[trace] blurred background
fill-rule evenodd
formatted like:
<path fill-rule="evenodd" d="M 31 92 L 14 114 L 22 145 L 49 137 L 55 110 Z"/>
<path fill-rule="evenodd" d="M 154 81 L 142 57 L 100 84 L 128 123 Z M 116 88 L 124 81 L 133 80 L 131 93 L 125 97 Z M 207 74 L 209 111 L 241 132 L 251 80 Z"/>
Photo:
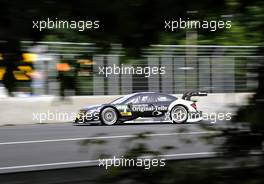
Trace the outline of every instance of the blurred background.
<path fill-rule="evenodd" d="M 117 95 L 143 91 L 149 91 L 162 92 L 172 94 L 178 94 L 192 90 L 205 90 L 209 92 L 216 93 L 252 92 L 257 86 L 256 78 L 257 74 L 255 70 L 261 55 L 255 53 L 260 48 L 256 46 L 224 45 L 151 45 L 147 48 L 142 49 L 142 54 L 140 58 L 127 58 L 125 54 L 125 49 L 119 44 L 110 44 L 110 50 L 104 54 L 97 53 L 101 48 L 94 43 L 60 42 L 43 42 L 21 41 L 22 59 L 14 63 L 15 67 L 12 70 L 13 74 L 12 91 L 11 95 L 25 96 L 54 95 L 61 95 L 61 90 L 67 90 L 69 95 Z M 164 67 L 165 74 L 151 74 L 147 78 L 145 73 L 140 75 L 131 73 L 123 74 L 108 74 L 107 77 L 100 72 L 101 67 L 106 67 L 110 66 L 114 70 L 113 65 L 123 67 Z M 4 58 L 1 63 L 0 74 L 3 84 L 10 83 L 9 78 L 7 78 L 6 68 Z M 3 85 L 8 88 L 9 85 Z"/>
<path fill-rule="evenodd" d="M 15 96 L 48 95 L 63 95 L 65 90 L 68 95 L 111 95 L 126 94 L 141 91 L 159 91 L 169 93 L 181 93 L 188 90 L 203 89 L 212 92 L 250 92 L 257 86 L 256 78 L 258 74 L 255 70 L 262 56 L 260 52 L 263 42 L 262 1 L 251 3 L 231 0 L 214 3 L 205 0 L 199 3 L 191 1 L 147 1 L 116 1 L 110 2 L 101 0 L 97 1 L 77 1 L 73 3 L 59 1 L 42 1 L 42 3 L 12 2 L 1 0 L 0 63 L 0 79 L 2 83 L 1 95 Z M 112 64 L 130 66 L 166 66 L 166 75 L 155 75 L 148 78 L 138 75 L 111 75 L 107 78 L 98 74 L 98 67 Z M 164 20 L 178 20 L 179 18 L 197 20 L 228 20 L 232 22 L 232 29 L 219 29 L 213 32 L 208 29 L 182 29 L 172 32 L 164 30 Z M 41 31 L 33 28 L 33 21 L 45 20 L 48 18 L 62 20 L 100 20 L 100 29 L 80 31 L 73 29 L 45 29 Z"/>
<path fill-rule="evenodd" d="M 65 178 L 65 173 L 77 178 L 86 178 L 76 183 L 94 182 L 111 183 L 184 183 L 263 183 L 263 163 L 264 128 L 263 124 L 264 86 L 264 67 L 263 63 L 264 49 L 264 1 L 260 0 L 251 1 L 243 0 L 221 0 L 217 1 L 205 0 L 198 1 L 190 0 L 181 1 L 177 0 L 108 0 L 77 0 L 73 1 L 49 0 L 30 2 L 20 1 L 0 0 L 0 125 L 7 125 L 36 123 L 32 118 L 32 113 L 50 111 L 76 112 L 83 106 L 88 104 L 105 103 L 121 95 L 143 91 L 155 91 L 179 95 L 186 91 L 193 90 L 205 90 L 210 93 L 208 97 L 204 97 L 200 107 L 207 112 L 232 112 L 234 116 L 227 126 L 206 126 L 201 128 L 222 132 L 217 135 L 195 140 L 200 143 L 204 141 L 222 153 L 216 158 L 211 161 L 199 159 L 195 160 L 189 159 L 169 162 L 168 167 L 155 169 L 148 172 L 135 168 L 115 168 L 105 174 L 104 170 L 91 167 L 84 171 L 79 167 L 76 172 L 66 171 L 53 171 L 54 181 Z M 232 27 L 228 29 L 219 29 L 212 31 L 205 29 L 181 29 L 171 32 L 164 29 L 164 20 L 176 20 L 180 18 L 198 20 L 227 20 L 232 21 Z M 33 21 L 40 20 L 46 20 L 46 18 L 64 20 L 100 20 L 100 28 L 95 30 L 86 30 L 82 32 L 72 29 L 46 29 L 41 31 L 33 28 Z M 126 75 L 110 75 L 106 77 L 99 74 L 100 67 L 109 65 L 138 66 L 151 66 L 166 67 L 164 75 L 159 74 L 148 77 L 130 74 Z M 126 150 L 127 155 L 139 156 L 152 152 L 141 143 L 136 146 Z M 97 176 L 98 171 L 104 176 L 100 180 L 87 178 L 87 170 L 92 170 L 90 176 Z M 29 181 L 33 173 L 22 173 L 20 179 Z M 40 178 L 48 178 L 52 175 L 48 172 L 39 174 Z M 60 103 L 68 96 L 72 96 L 68 104 Z M 185 132 L 184 128 L 175 127 L 178 132 Z M 53 103 L 53 98 L 58 96 L 59 102 Z M 139 134 L 139 140 L 147 138 Z M 11 182 L 10 177 L 5 182 Z"/>

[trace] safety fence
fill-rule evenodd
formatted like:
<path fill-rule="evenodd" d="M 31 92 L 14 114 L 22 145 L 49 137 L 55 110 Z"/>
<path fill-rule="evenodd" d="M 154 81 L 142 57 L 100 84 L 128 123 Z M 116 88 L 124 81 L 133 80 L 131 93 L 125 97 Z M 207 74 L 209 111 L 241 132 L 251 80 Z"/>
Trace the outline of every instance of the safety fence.
<path fill-rule="evenodd" d="M 35 70 L 45 74 L 42 78 L 31 79 L 31 85 L 35 92 L 41 94 L 58 94 L 61 88 L 72 90 L 74 94 L 81 95 L 112 95 L 125 94 L 142 91 L 153 91 L 178 94 L 190 90 L 206 90 L 213 93 L 242 92 L 249 92 L 258 86 L 256 80 L 257 74 L 255 71 L 259 60 L 264 58 L 256 53 L 259 48 L 255 46 L 231 46 L 209 45 L 152 45 L 142 50 L 142 57 L 139 59 L 128 59 L 123 48 L 120 44 L 113 44 L 107 53 L 102 54 L 99 47 L 92 43 L 54 42 L 42 42 L 34 43 L 34 47 L 31 42 L 22 42 L 22 50 L 37 54 L 38 58 L 33 64 Z M 65 63 L 71 67 L 65 68 Z"/>

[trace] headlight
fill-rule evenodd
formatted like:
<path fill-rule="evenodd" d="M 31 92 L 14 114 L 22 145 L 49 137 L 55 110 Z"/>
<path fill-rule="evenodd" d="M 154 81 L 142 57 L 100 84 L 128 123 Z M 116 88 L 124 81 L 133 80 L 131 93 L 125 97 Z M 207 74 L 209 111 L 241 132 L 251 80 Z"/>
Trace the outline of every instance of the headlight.
<path fill-rule="evenodd" d="M 86 113 L 86 110 L 80 110 L 79 113 Z"/>
<path fill-rule="evenodd" d="M 78 114 L 77 113 L 77 118 L 80 119 L 85 115 L 86 111 L 87 110 L 80 110 Z"/>

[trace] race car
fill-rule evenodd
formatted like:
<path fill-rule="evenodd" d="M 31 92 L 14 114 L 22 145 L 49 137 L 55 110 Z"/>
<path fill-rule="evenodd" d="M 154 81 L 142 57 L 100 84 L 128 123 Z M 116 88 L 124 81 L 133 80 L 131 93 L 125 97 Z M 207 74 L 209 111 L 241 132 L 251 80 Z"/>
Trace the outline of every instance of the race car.
<path fill-rule="evenodd" d="M 191 100 L 191 97 L 196 96 L 206 96 L 208 92 L 200 91 L 192 91 L 183 94 L 182 98 L 178 98 L 172 95 L 154 92 L 142 92 L 126 95 L 115 100 L 107 104 L 94 105 L 81 109 L 78 114 L 74 123 L 74 124 L 78 125 L 82 124 L 100 123 L 106 125 L 113 125 L 135 120 L 140 118 L 142 120 L 152 118 L 153 120 L 156 119 L 160 122 L 182 123 L 187 122 L 197 122 L 202 120 L 202 112 L 197 110 L 196 102 Z"/>

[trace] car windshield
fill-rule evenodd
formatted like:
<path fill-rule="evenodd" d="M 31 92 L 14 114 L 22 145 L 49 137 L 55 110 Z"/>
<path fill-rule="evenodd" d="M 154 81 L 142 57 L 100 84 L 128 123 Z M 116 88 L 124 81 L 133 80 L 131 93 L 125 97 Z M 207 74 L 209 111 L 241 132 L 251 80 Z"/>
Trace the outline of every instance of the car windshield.
<path fill-rule="evenodd" d="M 135 94 L 129 94 L 131 95 L 127 95 L 119 98 L 111 102 L 110 104 L 120 104 L 124 103 L 127 99 L 133 96 Z"/>

